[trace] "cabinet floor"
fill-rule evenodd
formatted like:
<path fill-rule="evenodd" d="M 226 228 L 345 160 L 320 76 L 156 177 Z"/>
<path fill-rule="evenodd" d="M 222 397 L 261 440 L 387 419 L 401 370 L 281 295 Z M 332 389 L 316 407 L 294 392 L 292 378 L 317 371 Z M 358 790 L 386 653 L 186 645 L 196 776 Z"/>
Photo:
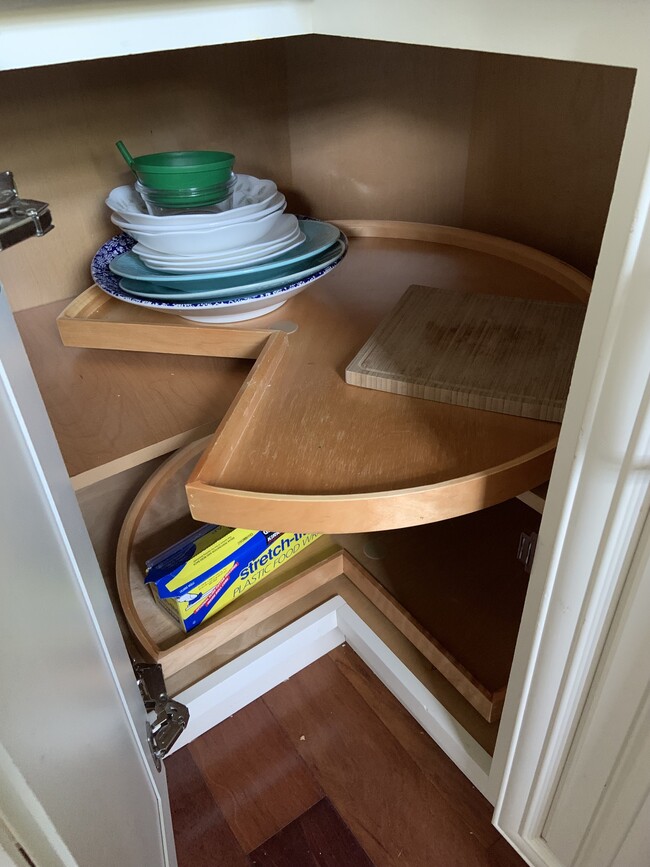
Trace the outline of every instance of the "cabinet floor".
<path fill-rule="evenodd" d="M 524 863 L 491 825 L 492 807 L 452 763 L 349 647 L 342 645 L 165 760 L 179 867 L 251 867 L 256 864 L 271 867 L 467 867 L 521 867 Z"/>

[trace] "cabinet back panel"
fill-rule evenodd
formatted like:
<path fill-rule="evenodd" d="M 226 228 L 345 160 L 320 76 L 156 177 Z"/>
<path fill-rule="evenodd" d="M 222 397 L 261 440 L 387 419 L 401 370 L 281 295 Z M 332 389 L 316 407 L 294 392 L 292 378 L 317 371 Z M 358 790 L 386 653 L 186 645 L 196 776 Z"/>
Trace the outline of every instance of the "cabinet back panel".
<path fill-rule="evenodd" d="M 3 168 L 13 169 L 21 194 L 51 203 L 56 230 L 42 239 L 32 240 L 1 253 L 0 275 L 15 311 L 67 297 L 89 286 L 89 261 L 95 250 L 115 231 L 103 201 L 109 189 L 133 179 L 113 145 L 121 137 L 133 153 L 192 147 L 232 150 L 237 155 L 236 170 L 274 179 L 287 195 L 290 210 L 330 218 L 372 218 L 432 222 L 477 229 L 523 242 L 558 256 L 591 275 L 596 263 L 615 176 L 633 84 L 633 70 L 334 37 L 306 36 L 4 72 L 0 76 L 0 109 L 3 119 Z"/>
<path fill-rule="evenodd" d="M 634 81 L 634 70 L 556 61 L 332 37 L 314 36 L 288 40 L 288 82 L 293 179 L 311 213 L 327 217 L 425 221 L 471 228 L 526 243 L 554 255 L 593 276 L 614 183 Z"/>
<path fill-rule="evenodd" d="M 311 212 L 333 219 L 355 218 L 418 221 L 461 226 L 463 200 L 477 55 L 467 52 L 348 39 L 321 37 L 307 37 L 288 41 L 288 80 L 292 167 L 295 186 L 301 191 Z"/>
<path fill-rule="evenodd" d="M 15 311 L 76 294 L 90 285 L 89 264 L 94 251 L 118 229 L 112 226 L 104 199 L 111 188 L 134 180 L 113 143 L 121 137 L 134 155 L 155 151 L 200 148 L 232 151 L 237 157 L 235 170 L 274 179 L 284 187 L 290 180 L 284 45 L 281 40 L 220 46 L 212 48 L 129 57 L 2 73 L 0 92 L 0 115 L 3 119 L 2 167 L 13 171 L 21 195 L 50 202 L 56 229 L 44 238 L 29 241 L 1 253 L 0 276 Z"/>
<path fill-rule="evenodd" d="M 634 82 L 634 70 L 537 59 L 483 54 L 477 66 L 477 82 L 472 121 L 463 222 L 464 227 L 502 236 L 545 250 L 593 277 L 613 189 Z"/>

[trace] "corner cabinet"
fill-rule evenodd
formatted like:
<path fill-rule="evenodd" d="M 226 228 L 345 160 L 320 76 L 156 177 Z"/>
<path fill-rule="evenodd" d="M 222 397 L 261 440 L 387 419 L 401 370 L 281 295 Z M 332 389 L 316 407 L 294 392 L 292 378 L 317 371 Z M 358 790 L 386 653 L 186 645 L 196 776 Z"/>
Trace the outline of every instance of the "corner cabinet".
<path fill-rule="evenodd" d="M 131 719 L 138 714 L 124 643 L 135 656 L 143 649 L 167 666 L 169 692 L 189 705 L 192 715 L 187 741 L 346 639 L 492 803 L 497 827 L 534 867 L 639 867 L 646 863 L 650 770 L 646 666 L 650 648 L 643 616 L 650 587 L 646 518 L 648 510 L 650 274 L 650 71 L 648 6 L 631 0 L 577 4 L 464 0 L 460 3 L 325 2 L 187 3 L 178 11 L 162 3 L 132 3 L 128 12 L 91 9 L 92 3 L 16 2 L 0 12 L 0 106 L 7 125 L 2 154 L 25 196 L 50 201 L 57 231 L 0 253 L 0 279 L 13 309 L 54 433 L 47 429 L 26 358 L 8 341 L 2 368 L 8 409 L 25 438 L 56 529 Z M 154 495 L 173 489 L 179 520 L 187 506 L 183 485 L 202 439 L 223 419 L 269 335 L 254 326 L 231 353 L 210 353 L 207 338 L 189 355 L 148 354 L 141 346 L 97 341 L 97 349 L 64 349 L 56 331 L 56 316 L 88 287 L 87 262 L 112 231 L 102 201 L 109 189 L 128 180 L 112 145 L 119 137 L 138 153 L 206 143 L 235 152 L 240 170 L 276 180 L 294 211 L 361 226 L 380 221 L 446 225 L 502 237 L 568 263 L 594 279 L 568 402 L 550 477 L 528 589 L 503 591 L 520 597 L 504 679 L 476 685 L 458 653 L 436 639 L 434 617 L 425 624 L 417 579 L 396 588 L 382 544 L 399 553 L 425 550 L 432 537 L 354 533 L 323 539 L 277 587 L 270 586 L 187 642 L 150 614 L 130 583 L 132 542 Z M 351 306 L 350 323 L 362 308 L 378 316 L 402 270 L 362 269 L 377 285 Z M 438 526 L 439 542 L 477 532 Z M 23 514 L 6 509 L 7 545 Z M 91 321 L 102 304 L 80 299 L 77 308 Z M 77 319 L 69 320 L 68 343 L 82 347 Z M 118 544 L 119 529 L 132 502 L 129 530 Z M 494 576 L 477 564 L 475 588 Z M 246 503 L 236 503 L 236 524 L 246 525 Z M 477 613 L 498 616 L 484 596 Z M 540 504 L 539 496 L 515 490 L 527 504 Z M 14 327 L 5 304 L 2 334 Z M 542 481 L 546 469 L 537 466 L 528 482 Z M 221 491 L 220 507 L 227 522 L 229 498 Z M 252 426 L 241 449 L 256 440 Z M 24 831 L 39 836 L 39 820 Z M 164 815 L 164 792 L 155 796 Z"/>

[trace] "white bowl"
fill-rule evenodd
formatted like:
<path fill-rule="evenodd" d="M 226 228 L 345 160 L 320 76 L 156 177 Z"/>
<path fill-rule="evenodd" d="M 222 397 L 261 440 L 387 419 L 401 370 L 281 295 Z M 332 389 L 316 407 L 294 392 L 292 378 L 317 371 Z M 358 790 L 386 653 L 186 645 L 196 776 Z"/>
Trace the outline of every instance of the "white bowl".
<path fill-rule="evenodd" d="M 135 230 L 113 216 L 112 221 L 139 242 L 150 249 L 167 254 L 187 256 L 216 253 L 242 251 L 254 244 L 279 240 L 298 227 L 297 217 L 277 211 L 257 220 L 251 220 L 230 225 L 190 231 L 183 230 L 151 231 Z"/>
<path fill-rule="evenodd" d="M 218 225 L 224 225 L 234 220 L 247 217 L 268 207 L 272 199 L 278 193 L 276 184 L 270 180 L 257 178 L 247 175 L 238 175 L 233 192 L 233 207 L 228 210 L 214 213 L 193 213 L 158 216 L 149 214 L 144 202 L 133 186 L 128 185 L 115 188 L 106 199 L 106 205 L 124 222 L 133 221 L 151 227 L 162 225 L 185 227 L 201 227 L 206 228 Z"/>
<path fill-rule="evenodd" d="M 111 221 L 130 234 L 134 233 L 130 231 L 165 233 L 170 231 L 179 232 L 194 232 L 260 220 L 271 214 L 284 211 L 287 206 L 286 198 L 280 193 L 276 193 L 271 199 L 270 204 L 263 209 L 255 212 L 241 215 L 234 215 L 229 221 L 214 221 L 214 224 L 193 226 L 166 218 L 152 226 L 139 218 L 133 218 L 126 221 L 116 214 L 111 215 Z"/>
<path fill-rule="evenodd" d="M 252 245 L 245 250 L 232 255 L 228 253 L 214 254 L 210 257 L 197 256 L 193 257 L 165 257 L 138 244 L 133 247 L 133 251 L 144 264 L 155 271 L 178 274 L 184 274 L 203 273 L 222 270 L 231 270 L 238 267 L 246 267 L 273 259 L 297 247 L 304 242 L 305 236 L 298 225 L 296 230 L 277 242 L 256 245 Z"/>

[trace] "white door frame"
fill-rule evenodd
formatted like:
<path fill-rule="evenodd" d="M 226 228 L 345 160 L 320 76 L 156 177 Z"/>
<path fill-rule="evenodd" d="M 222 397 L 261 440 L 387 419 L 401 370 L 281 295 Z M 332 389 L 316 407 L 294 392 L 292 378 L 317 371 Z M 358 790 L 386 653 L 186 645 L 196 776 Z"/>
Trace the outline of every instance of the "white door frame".
<path fill-rule="evenodd" d="M 650 480 L 650 289 L 650 86 L 650 74 L 647 69 L 638 74 L 618 176 L 571 389 L 543 520 L 495 757 L 503 772 L 494 822 L 533 865 L 561 864 L 543 839 L 543 829 L 558 781 L 581 715 L 606 636 L 620 598 L 645 517 Z"/>

